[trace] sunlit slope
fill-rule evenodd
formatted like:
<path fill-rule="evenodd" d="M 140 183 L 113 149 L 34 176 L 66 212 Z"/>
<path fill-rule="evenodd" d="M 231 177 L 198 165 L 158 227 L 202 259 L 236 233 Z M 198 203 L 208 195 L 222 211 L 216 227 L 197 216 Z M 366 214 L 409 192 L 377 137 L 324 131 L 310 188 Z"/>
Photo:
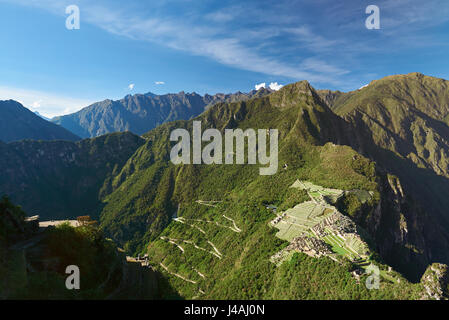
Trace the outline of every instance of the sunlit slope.
<path fill-rule="evenodd" d="M 382 203 L 383 209 L 400 212 L 380 221 L 385 226 L 378 228 L 377 242 L 385 257 L 390 256 L 389 262 L 401 268 L 413 265 L 410 260 L 404 258 L 404 254 L 391 249 L 394 242 L 410 242 L 405 246 L 416 254 L 421 255 L 422 265 L 434 262 L 448 262 L 449 217 L 447 209 L 449 205 L 449 89 L 449 81 L 427 76 L 417 72 L 405 75 L 396 75 L 373 81 L 367 86 L 352 92 L 345 93 L 320 90 L 320 95 L 330 106 L 333 110 L 347 121 L 353 133 L 350 145 L 360 153 L 371 158 L 381 167 L 399 178 L 385 180 L 384 185 L 389 185 L 394 191 L 394 196 Z M 394 225 L 396 230 L 392 232 L 384 232 Z"/>
<path fill-rule="evenodd" d="M 175 211 L 167 228 L 157 237 L 141 249 L 149 254 L 152 264 L 169 277 L 170 283 L 185 298 L 251 299 L 264 298 L 291 299 L 308 299 L 415 298 L 419 296 L 420 284 L 412 285 L 397 273 L 390 273 L 394 281 L 381 280 L 381 290 L 368 291 L 364 284 L 366 276 L 357 279 L 350 273 L 355 267 L 349 259 L 356 259 L 348 251 L 348 259 L 342 256 L 336 261 L 329 256 L 314 258 L 298 252 L 277 267 L 270 258 L 289 244 L 276 236 L 279 230 L 268 223 L 276 217 L 269 205 L 275 206 L 280 210 L 287 210 L 308 199 L 307 192 L 290 187 L 297 177 L 310 179 L 331 187 L 370 190 L 376 195 L 375 177 L 369 176 L 369 172 L 357 172 L 361 161 L 369 169 L 369 161 L 358 158 L 351 148 L 327 145 L 310 147 L 304 155 L 305 163 L 301 165 L 290 162 L 288 168 L 273 176 L 261 176 L 254 174 L 248 177 L 231 169 L 218 170 L 202 168 L 194 175 L 190 172 L 179 172 L 178 176 L 184 182 L 176 188 L 175 197 L 196 188 L 190 202 L 180 202 L 179 210 Z M 208 190 L 218 187 L 222 190 L 216 194 Z M 388 272 L 388 267 L 376 262 L 383 271 Z M 374 197 L 367 206 L 374 207 L 376 202 Z M 219 184 L 225 176 L 227 188 Z M 375 254 L 370 258 L 377 260 Z M 339 246 L 344 249 L 351 246 Z M 191 180 L 198 181 L 194 185 Z"/>
<path fill-rule="evenodd" d="M 144 233 L 156 235 L 167 225 L 172 214 L 179 204 L 196 200 L 198 193 L 205 192 L 211 195 L 221 195 L 234 186 L 247 184 L 257 177 L 259 165 L 173 166 L 169 159 L 169 153 L 174 144 L 169 141 L 171 131 L 177 128 L 185 128 L 191 132 L 193 121 L 178 121 L 162 125 L 145 135 L 147 141 L 128 161 L 121 172 L 112 180 L 112 192 L 105 199 L 106 204 L 102 216 L 102 224 L 111 234 L 124 243 L 132 239 L 140 240 Z M 222 131 L 227 128 L 279 129 L 279 173 L 286 163 L 291 170 L 307 161 L 308 148 L 330 141 L 338 142 L 345 139 L 343 130 L 339 129 L 343 121 L 333 114 L 328 107 L 324 105 L 307 82 L 300 82 L 286 87 L 275 93 L 265 97 L 243 102 L 216 105 L 194 120 L 202 121 L 203 132 L 206 128 L 216 128 Z M 216 177 L 211 181 L 213 185 L 207 186 L 201 183 L 212 178 L 211 173 Z"/>
<path fill-rule="evenodd" d="M 346 94 L 345 99 L 339 98 L 333 102 L 333 110 L 347 119 L 360 129 L 368 128 L 376 145 L 385 148 L 413 161 L 419 167 L 433 170 L 436 174 L 449 177 L 449 81 L 422 75 L 418 73 L 392 76 L 371 82 L 368 86 L 360 90 Z"/>
<path fill-rule="evenodd" d="M 153 265 L 169 276 L 171 283 L 183 296 L 191 298 L 280 298 L 284 291 L 289 298 L 348 298 L 366 297 L 411 298 L 415 289 L 403 279 L 402 284 L 392 287 L 392 281 L 383 281 L 384 290 L 371 294 L 349 271 L 353 268 L 348 259 L 337 262 L 327 257 L 316 259 L 299 254 L 291 264 L 287 262 L 278 268 L 269 258 L 289 244 L 275 236 L 277 230 L 268 224 L 276 215 L 266 206 L 273 205 L 285 211 L 308 199 L 307 193 L 290 187 L 297 179 L 311 181 L 322 187 L 343 190 L 362 190 L 373 195 L 366 201 L 355 200 L 350 195 L 342 197 L 336 204 L 341 212 L 349 216 L 376 236 L 376 227 L 388 214 L 394 220 L 394 211 L 383 212 L 378 203 L 384 198 L 385 202 L 393 191 L 382 184 L 387 177 L 376 171 L 375 164 L 362 157 L 349 147 L 337 145 L 350 142 L 351 134 L 344 121 L 333 113 L 306 81 L 286 87 L 266 97 L 238 103 L 218 104 L 194 120 L 202 122 L 203 129 L 216 128 L 222 131 L 227 128 L 279 129 L 279 171 L 273 176 L 259 176 L 259 165 L 173 165 L 169 160 L 170 149 L 174 144 L 169 141 L 170 132 L 177 128 L 192 129 L 193 121 L 178 121 L 163 125 L 145 135 L 146 143 L 136 151 L 123 168 L 111 181 L 111 192 L 104 197 L 105 206 L 101 216 L 102 226 L 108 235 L 121 242 L 129 252 L 148 252 Z M 285 280 L 295 274 L 297 283 L 313 278 L 305 287 L 286 287 Z M 367 235 L 372 252 L 376 254 L 376 239 Z M 409 254 L 403 242 L 394 245 L 405 250 L 404 255 Z"/>

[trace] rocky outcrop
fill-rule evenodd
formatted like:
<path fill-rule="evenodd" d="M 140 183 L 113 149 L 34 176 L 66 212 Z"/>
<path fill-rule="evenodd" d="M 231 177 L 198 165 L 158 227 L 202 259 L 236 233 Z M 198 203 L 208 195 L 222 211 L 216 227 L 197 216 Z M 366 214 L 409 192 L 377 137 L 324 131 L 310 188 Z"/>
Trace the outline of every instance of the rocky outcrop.
<path fill-rule="evenodd" d="M 441 224 L 431 215 L 426 211 L 405 191 L 399 178 L 385 173 L 380 182 L 380 199 L 375 206 L 370 208 L 365 223 L 367 230 L 375 241 L 378 252 L 386 263 L 402 273 L 411 280 L 418 281 L 428 265 L 436 260 L 443 260 L 448 257 L 438 248 L 449 246 Z"/>
<path fill-rule="evenodd" d="M 421 279 L 421 284 L 423 285 L 425 292 L 422 299 L 443 300 L 443 299 L 447 300 L 449 296 L 448 295 L 449 273 L 449 268 L 446 264 L 434 263 L 429 266 L 424 274 Z"/>
<path fill-rule="evenodd" d="M 107 299 L 152 299 L 158 298 L 158 278 L 160 277 L 159 273 L 148 264 L 128 259 L 125 254 L 120 252 L 119 254 L 121 262 L 119 268 L 120 280 L 118 285 L 112 293 L 107 296 Z"/>

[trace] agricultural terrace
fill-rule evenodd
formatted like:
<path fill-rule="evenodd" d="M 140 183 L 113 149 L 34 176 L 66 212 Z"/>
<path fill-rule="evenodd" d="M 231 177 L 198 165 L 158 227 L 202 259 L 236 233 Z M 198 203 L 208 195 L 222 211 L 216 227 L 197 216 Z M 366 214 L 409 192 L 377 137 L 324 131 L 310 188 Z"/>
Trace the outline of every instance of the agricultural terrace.
<path fill-rule="evenodd" d="M 279 230 L 276 236 L 291 243 L 296 237 L 308 237 L 318 239 L 328 244 L 331 249 L 335 254 L 343 256 L 363 267 L 366 263 L 366 259 L 369 254 L 369 250 L 366 244 L 358 234 L 345 231 L 341 228 L 341 224 L 354 224 L 350 219 L 342 215 L 331 203 L 333 203 L 346 192 L 345 191 L 336 189 L 325 188 L 306 181 L 296 180 L 291 187 L 304 190 L 308 193 L 310 200 L 299 204 L 292 208 L 278 214 L 277 216 L 270 224 Z M 321 256 L 319 250 L 310 250 L 311 248 L 307 247 L 307 254 L 315 253 L 315 256 Z M 288 252 L 277 255 L 283 257 L 289 257 Z"/>
<path fill-rule="evenodd" d="M 308 202 L 301 203 L 292 208 L 287 210 L 277 217 L 280 218 L 278 222 L 272 224 L 280 231 L 275 235 L 282 239 L 291 242 L 296 237 L 304 235 L 313 235 L 311 229 L 320 223 L 325 218 L 334 212 L 334 210 L 328 210 L 324 215 L 326 208 L 322 205 L 309 200 Z"/>
<path fill-rule="evenodd" d="M 326 188 L 316 185 L 308 181 L 304 181 L 296 180 L 290 188 L 298 188 L 307 191 L 312 200 L 319 202 L 324 201 L 328 203 L 330 202 L 333 203 L 341 196 L 345 193 L 343 192 L 345 191 L 336 189 Z"/>

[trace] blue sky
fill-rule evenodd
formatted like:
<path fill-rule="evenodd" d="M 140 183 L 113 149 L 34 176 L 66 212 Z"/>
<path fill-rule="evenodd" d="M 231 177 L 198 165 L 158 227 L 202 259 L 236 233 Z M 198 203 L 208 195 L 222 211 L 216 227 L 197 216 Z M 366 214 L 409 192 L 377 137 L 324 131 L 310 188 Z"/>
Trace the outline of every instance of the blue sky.
<path fill-rule="evenodd" d="M 416 72 L 449 79 L 449 0 L 370 0 L 345 0 L 259 1 L 155 0 L 150 1 L 134 0 L 121 1 L 89 0 L 0 0 L 0 39 L 2 46 L 0 53 L 0 99 L 17 99 L 29 108 L 47 116 L 54 116 L 73 112 L 93 102 L 108 98 L 117 99 L 129 94 L 152 92 L 158 94 L 183 91 L 213 94 L 219 92 L 251 91 L 256 84 L 276 82 L 284 84 L 306 79 L 315 87 L 347 91 L 357 89 L 375 79 L 392 74 Z M 65 29 L 66 7 L 73 4 L 80 8 L 81 27 L 78 31 Z M 366 8 L 370 3 L 380 7 L 380 30 L 365 29 Z"/>

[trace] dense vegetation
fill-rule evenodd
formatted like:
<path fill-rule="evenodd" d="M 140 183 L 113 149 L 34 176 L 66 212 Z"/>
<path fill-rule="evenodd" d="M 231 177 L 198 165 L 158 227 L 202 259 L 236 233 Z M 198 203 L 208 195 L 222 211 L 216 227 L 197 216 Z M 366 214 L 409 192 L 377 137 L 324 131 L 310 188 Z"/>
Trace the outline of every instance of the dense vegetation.
<path fill-rule="evenodd" d="M 0 201 L 0 244 L 7 245 L 13 241 L 19 239 L 21 234 L 25 232 L 25 224 L 24 226 L 25 213 L 20 207 L 13 204 L 7 196 L 3 196 Z"/>
<path fill-rule="evenodd" d="M 267 223 L 275 216 L 266 206 L 271 205 L 287 209 L 304 200 L 305 193 L 288 188 L 297 179 L 309 180 L 322 186 L 347 190 L 357 189 L 371 191 L 374 196 L 367 202 L 352 202 L 349 195 L 342 204 L 343 212 L 357 218 L 360 223 L 368 224 L 381 196 L 381 178 L 373 162 L 359 155 L 349 147 L 338 146 L 331 142 L 345 139 L 345 133 L 338 131 L 340 120 L 325 106 L 306 82 L 289 86 L 265 98 L 230 104 L 217 105 L 196 119 L 202 121 L 203 128 L 279 128 L 279 172 L 272 176 L 259 176 L 257 166 L 225 165 L 174 165 L 169 162 L 170 143 L 168 139 L 171 130 L 180 127 L 191 130 L 193 121 L 180 121 L 160 126 L 146 135 L 147 142 L 130 159 L 112 181 L 112 193 L 105 198 L 106 204 L 101 216 L 102 226 L 107 234 L 118 240 L 131 252 L 148 252 L 152 262 L 162 273 L 170 272 L 170 283 L 184 297 L 232 299 L 281 298 L 328 298 L 415 298 L 419 288 L 402 278 L 401 284 L 382 282 L 382 290 L 377 292 L 369 291 L 349 274 L 350 266 L 325 259 L 316 259 L 301 255 L 301 259 L 277 269 L 268 258 L 288 244 L 273 236 L 275 232 Z M 313 278 L 311 283 L 288 289 L 284 284 Z M 224 215 L 233 219 L 242 232 L 236 233 L 223 225 L 231 226 Z M 222 201 L 214 207 L 198 204 L 195 200 Z M 208 251 L 213 249 L 209 242 L 213 244 L 222 255 L 219 259 Z M 185 222 L 173 221 L 172 216 L 182 217 Z M 314 288 L 329 288 L 326 292 Z M 330 269 L 336 270 L 335 275 L 329 273 Z M 169 242 L 170 239 L 185 250 Z M 330 135 L 329 127 L 336 128 Z M 187 224 L 195 220 L 194 226 Z"/>
<path fill-rule="evenodd" d="M 105 240 L 101 232 L 92 226 L 74 228 L 65 223 L 53 229 L 50 229 L 40 245 L 42 251 L 38 258 L 41 261 L 52 261 L 50 267 L 26 274 L 26 285 L 13 295 L 12 298 L 39 299 L 103 299 L 109 294 L 111 289 L 117 286 L 120 280 L 119 273 L 114 276 L 113 274 L 121 262 L 116 247 L 113 242 Z M 65 283 L 67 276 L 65 270 L 68 265 L 75 265 L 79 267 L 80 273 L 80 290 L 67 290 Z"/>
<path fill-rule="evenodd" d="M 0 171 L 0 195 L 8 195 L 14 203 L 20 204 L 29 215 L 39 214 L 42 220 L 49 219 L 61 219 L 74 218 L 80 215 L 89 215 L 95 219 L 101 210 L 101 192 L 107 191 L 109 187 L 108 177 L 121 168 L 126 161 L 145 140 L 130 133 L 115 133 L 92 139 L 88 139 L 77 142 L 59 141 L 34 141 L 28 140 L 4 144 L 0 143 L 0 151 L 2 155 L 0 159 L 0 166 L 6 170 Z"/>
<path fill-rule="evenodd" d="M 111 240 L 106 239 L 93 220 L 78 227 L 73 227 L 66 223 L 37 232 L 35 221 L 29 222 L 24 220 L 25 214 L 21 209 L 10 202 L 8 198 L 3 198 L 0 203 L 0 299 L 134 299 L 157 298 L 159 283 L 168 295 L 172 290 L 163 278 L 151 269 L 144 268 L 138 263 L 127 262 L 124 254 L 117 250 L 115 243 Z M 73 265 L 79 267 L 80 283 L 80 290 L 68 290 L 66 286 L 67 273 L 66 268 Z M 177 297 L 172 292 L 170 296 Z"/>
<path fill-rule="evenodd" d="M 153 266 L 169 278 L 161 287 L 163 298 L 174 298 L 177 293 L 186 298 L 255 299 L 414 299 L 423 297 L 423 284 L 418 281 L 431 262 L 449 262 L 448 217 L 444 210 L 448 204 L 449 183 L 444 173 L 448 136 L 445 122 L 448 116 L 446 82 L 413 74 L 380 80 L 359 91 L 348 93 L 317 92 L 305 81 L 286 86 L 277 92 L 255 99 L 230 103 L 218 103 L 193 120 L 202 121 L 202 129 L 217 128 L 222 132 L 230 128 L 279 129 L 279 171 L 274 176 L 259 176 L 259 165 L 173 165 L 168 157 L 173 143 L 168 140 L 173 129 L 184 128 L 191 132 L 193 121 L 181 120 L 160 125 L 140 138 L 129 133 L 111 135 L 81 142 L 75 145 L 83 150 L 85 166 L 59 166 L 65 180 L 64 189 L 59 186 L 60 176 L 32 171 L 15 155 L 22 154 L 39 164 L 31 155 L 38 155 L 45 145 L 35 142 L 0 145 L 13 169 L 3 174 L 3 180 L 14 186 L 12 195 L 22 194 L 21 203 L 29 203 L 33 199 L 52 203 L 58 194 L 51 187 L 72 192 L 65 200 L 70 211 L 99 217 L 102 232 L 119 243 L 128 254 L 148 253 Z M 285 210 L 307 199 L 306 192 L 289 188 L 297 179 L 310 181 L 324 187 L 348 190 L 335 205 L 363 229 L 372 253 L 371 259 L 377 261 L 384 273 L 391 266 L 402 274 L 392 271 L 393 276 L 383 278 L 380 290 L 369 290 L 364 286 L 365 276 L 358 278 L 349 273 L 356 267 L 345 260 L 335 261 L 325 257 L 318 259 L 297 253 L 279 267 L 270 262 L 270 257 L 289 244 L 275 236 L 276 230 L 267 224 L 275 217 L 272 209 Z M 23 178 L 9 179 L 24 169 L 30 185 L 29 199 L 18 189 Z M 44 144 L 55 148 L 49 159 L 57 159 L 62 145 Z M 57 235 L 72 237 L 81 236 L 62 229 Z M 436 112 L 430 111 L 433 103 L 441 106 Z M 75 181 L 76 188 L 69 187 L 67 181 Z M 95 242 L 88 232 L 83 237 Z M 80 241 L 82 253 L 87 242 Z M 31 145 L 32 154 L 23 151 Z M 39 184 L 29 176 L 39 177 Z M 434 85 L 438 92 L 428 91 Z M 38 203 L 35 208 L 46 207 Z M 70 247 L 63 250 L 70 254 Z M 330 107 L 344 117 L 335 114 Z"/>

